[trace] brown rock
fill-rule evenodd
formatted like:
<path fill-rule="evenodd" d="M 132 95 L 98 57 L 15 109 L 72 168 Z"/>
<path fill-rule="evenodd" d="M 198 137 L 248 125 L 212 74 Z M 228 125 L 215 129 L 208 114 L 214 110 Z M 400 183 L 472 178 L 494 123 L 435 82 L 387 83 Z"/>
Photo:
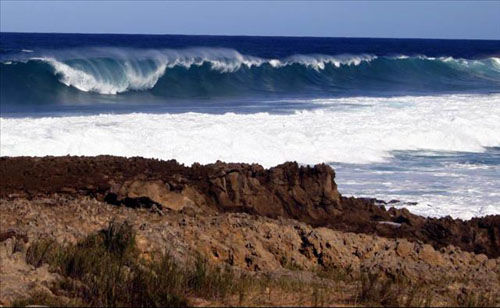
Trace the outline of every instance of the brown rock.
<path fill-rule="evenodd" d="M 422 245 L 420 251 L 419 249 L 418 257 L 425 262 L 432 265 L 440 265 L 444 263 L 444 261 L 441 255 L 441 254 L 434 250 L 434 249 L 431 245 L 425 244 L 423 245 Z"/>
<path fill-rule="evenodd" d="M 88 157 L 74 157 L 68 156 L 39 158 L 21 157 L 0 157 L 0 197 L 5 199 L 50 197 L 57 193 L 75 197 L 88 196 L 114 204 L 135 207 L 162 207 L 177 211 L 187 206 L 194 210 L 188 212 L 241 212 L 274 218 L 280 217 L 296 219 L 316 227 L 321 226 L 344 231 L 378 235 L 391 238 L 405 238 L 411 241 L 421 241 L 429 244 L 437 249 L 453 245 L 475 253 L 482 253 L 490 257 L 500 257 L 500 215 L 489 216 L 465 221 L 449 218 L 427 218 L 414 215 L 405 209 L 400 210 L 392 208 L 388 210 L 376 204 L 374 199 L 348 198 L 341 196 L 334 181 L 335 173 L 329 166 L 322 164 L 311 167 L 300 166 L 296 163 L 285 163 L 267 170 L 258 165 L 217 163 L 207 165 L 193 164 L 192 168 L 181 165 L 174 161 L 106 156 Z"/>
<path fill-rule="evenodd" d="M 398 240 L 397 243 L 396 249 L 396 253 L 401 257 L 408 257 L 414 250 L 414 244 L 407 242 L 409 241 L 403 240 Z"/>
<path fill-rule="evenodd" d="M 228 265 L 252 275 L 261 273 L 267 277 L 309 277 L 311 284 L 324 282 L 315 273 L 324 273 L 343 282 L 334 284 L 353 297 L 360 281 L 356 278 L 361 269 L 410 282 L 429 288 L 432 296 L 439 299 L 442 305 L 455 305 L 453 299 L 463 290 L 474 293 L 491 292 L 499 288 L 499 260 L 487 259 L 484 263 L 476 260 L 485 258 L 450 246 L 436 252 L 431 246 L 412 243 L 404 239 L 395 239 L 338 231 L 325 227 L 314 227 L 297 220 L 281 218 L 274 219 L 243 213 L 212 212 L 201 215 L 188 216 L 176 211 L 165 211 L 165 215 L 158 216 L 145 209 L 114 206 L 85 196 L 77 198 L 59 195 L 48 199 L 20 199 L 10 200 L 0 199 L 0 214 L 3 220 L 0 226 L 0 233 L 10 229 L 27 234 L 30 240 L 42 237 L 53 238 L 61 243 L 67 243 L 71 239 L 77 240 L 108 226 L 108 222 L 127 220 L 137 232 L 136 243 L 143 257 L 147 259 L 156 252 L 167 251 L 179 262 L 186 262 L 198 253 L 205 255 L 211 262 Z M 45 268 L 34 269 L 25 267 L 24 258 L 21 252 L 12 253 L 15 238 L 11 237 L 0 244 L 0 250 L 2 261 L 0 271 L 0 302 L 5 303 L 37 287 L 30 284 L 35 278 L 47 282 L 53 281 L 54 274 L 45 272 Z M 450 297 L 442 299 L 442 292 L 450 293 Z M 454 284 L 447 290 L 450 280 Z M 9 286 L 4 292 L 4 284 Z"/>

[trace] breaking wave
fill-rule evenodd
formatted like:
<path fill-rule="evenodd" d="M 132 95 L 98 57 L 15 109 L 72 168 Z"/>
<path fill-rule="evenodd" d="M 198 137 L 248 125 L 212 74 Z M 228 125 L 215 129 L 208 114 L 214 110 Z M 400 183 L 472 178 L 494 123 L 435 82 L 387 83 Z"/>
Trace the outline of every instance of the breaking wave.
<path fill-rule="evenodd" d="M 145 92 L 154 97 L 217 97 L 245 95 L 280 94 L 306 94 L 310 93 L 336 95 L 391 91 L 430 91 L 455 92 L 465 90 L 484 90 L 497 93 L 500 86 L 500 59 L 495 57 L 480 59 L 457 59 L 450 57 L 407 56 L 403 55 L 377 57 L 369 54 L 349 55 L 298 54 L 279 59 L 268 59 L 242 54 L 233 49 L 207 48 L 144 50 L 117 48 L 92 48 L 81 50 L 67 50 L 21 53 L 0 62 L 2 78 L 2 100 L 7 103 L 29 99 L 57 101 L 63 99 L 71 101 L 71 96 L 81 92 L 100 95 L 114 95 L 135 92 Z"/>

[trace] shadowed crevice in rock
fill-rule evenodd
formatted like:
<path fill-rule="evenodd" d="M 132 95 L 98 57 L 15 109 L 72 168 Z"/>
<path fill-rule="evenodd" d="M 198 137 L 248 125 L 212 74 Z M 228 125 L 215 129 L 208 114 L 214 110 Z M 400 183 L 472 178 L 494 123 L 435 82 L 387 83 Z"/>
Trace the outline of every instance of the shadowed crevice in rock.
<path fill-rule="evenodd" d="M 104 197 L 104 201 L 107 203 L 120 206 L 121 205 L 132 208 L 153 208 L 151 207 L 156 206 L 160 209 L 162 208 L 162 205 L 152 200 L 148 197 L 140 197 L 134 198 L 126 197 L 122 199 L 119 199 L 117 194 L 113 193 L 109 193 Z"/>
<path fill-rule="evenodd" d="M 374 199 L 344 197 L 338 192 L 333 169 L 327 165 L 321 164 L 311 167 L 289 162 L 268 169 L 256 164 L 218 163 L 206 165 L 194 164 L 189 168 L 173 160 L 163 161 L 152 159 L 105 156 L 89 157 L 68 157 L 28 157 L 0 158 L 0 198 L 34 198 L 56 194 L 88 196 L 113 204 L 135 207 L 161 207 L 176 211 L 195 212 L 241 212 L 273 218 L 282 217 L 296 219 L 316 227 L 322 226 L 344 231 L 373 234 L 391 238 L 406 238 L 413 241 L 422 241 L 439 248 L 452 244 L 465 250 L 494 257 L 500 256 L 500 215 L 489 216 L 465 221 L 448 217 L 438 219 L 417 216 L 404 209 L 385 208 L 376 203 Z"/>

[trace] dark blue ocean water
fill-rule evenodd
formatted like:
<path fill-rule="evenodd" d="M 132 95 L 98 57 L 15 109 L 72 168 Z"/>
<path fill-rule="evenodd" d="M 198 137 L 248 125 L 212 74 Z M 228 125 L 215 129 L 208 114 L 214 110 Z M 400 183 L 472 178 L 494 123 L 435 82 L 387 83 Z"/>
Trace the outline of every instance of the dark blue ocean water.
<path fill-rule="evenodd" d="M 70 34 L 10 33 L 0 33 L 2 48 L 2 53 L 17 53 L 23 49 L 38 50 L 46 50 L 67 49 L 89 47 L 124 47 L 146 49 L 184 49 L 192 47 L 206 47 L 235 49 L 244 54 L 265 58 L 282 58 L 296 54 L 357 54 L 368 53 L 380 56 L 389 55 L 426 55 L 432 57 L 450 57 L 472 59 L 499 56 L 500 50 L 500 40 L 451 40 L 429 39 L 394 39 L 372 38 L 334 38 L 312 37 L 269 37 L 247 36 L 167 35 L 134 35 L 112 34 Z"/>
<path fill-rule="evenodd" d="M 252 112 L 256 110 L 281 111 L 290 109 L 289 101 L 298 98 L 413 95 L 432 95 L 438 93 L 498 93 L 500 86 L 500 41 L 396 39 L 218 36 L 67 34 L 42 34 L 0 33 L 1 109 L 2 113 L 71 111 L 82 112 L 116 112 L 168 110 L 173 112 L 201 108 L 208 112 L 234 111 L 239 112 Z"/>

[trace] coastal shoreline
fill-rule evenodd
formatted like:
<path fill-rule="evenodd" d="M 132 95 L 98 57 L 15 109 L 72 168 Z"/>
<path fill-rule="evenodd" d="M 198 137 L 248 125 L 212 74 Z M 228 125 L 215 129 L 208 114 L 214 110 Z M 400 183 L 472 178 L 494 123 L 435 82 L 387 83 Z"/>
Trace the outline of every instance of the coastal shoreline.
<path fill-rule="evenodd" d="M 327 227 L 342 231 L 380 235 L 385 237 L 404 238 L 426 242 L 438 248 L 451 244 L 475 253 L 483 253 L 495 257 L 500 257 L 500 215 L 491 215 L 464 221 L 450 217 L 428 218 L 412 214 L 406 209 L 386 208 L 389 204 L 379 200 L 366 198 L 343 197 L 337 189 L 334 170 L 329 165 L 303 166 L 290 162 L 266 169 L 257 164 L 219 163 L 205 165 L 193 164 L 190 168 L 173 160 L 166 161 L 136 157 L 130 158 L 103 155 L 94 157 L 63 156 L 59 157 L 0 157 L 0 168 L 3 180 L 0 186 L 0 198 L 9 199 L 22 197 L 30 199 L 58 194 L 73 196 L 90 196 L 110 204 L 123 205 L 134 208 L 155 206 L 176 211 L 189 207 L 211 212 L 241 212 L 273 218 L 281 217 L 294 219 L 310 224 L 315 227 Z"/>
<path fill-rule="evenodd" d="M 46 266 L 36 267 L 26 263 L 25 256 L 41 238 L 49 238 L 62 245 L 74 245 L 113 222 L 128 222 L 137 233 L 136 241 L 141 257 L 148 259 L 157 251 L 171 251 L 174 259 L 181 263 L 198 254 L 205 256 L 210 264 L 229 266 L 257 277 L 269 277 L 302 283 L 303 291 L 292 291 L 282 286 L 272 290 L 263 305 L 293 305 L 301 302 L 290 293 L 302 294 L 305 298 L 301 305 L 319 305 L 317 291 L 308 288 L 314 285 L 330 295 L 321 297 L 324 305 L 401 304 L 412 292 L 394 283 L 406 297 L 389 302 L 372 295 L 363 302 L 357 300 L 362 279 L 356 273 L 376 273 L 396 283 L 402 277 L 412 286 L 422 283 L 430 287 L 434 305 L 465 305 L 471 294 L 478 294 L 490 304 L 499 304 L 495 291 L 499 289 L 500 261 L 500 214 L 464 220 L 449 218 L 427 218 L 415 215 L 405 209 L 385 208 L 391 205 L 374 199 L 343 197 L 337 189 L 334 169 L 324 164 L 308 167 L 289 162 L 268 169 L 256 164 L 218 163 L 206 165 L 194 164 L 188 167 L 174 161 L 108 156 L 85 157 L 66 156 L 62 157 L 0 157 L 0 211 L 2 218 L 0 233 L 0 251 L 3 263 L 0 278 L 3 290 L 0 302 L 7 305 L 24 293 L 42 289 L 51 296 L 60 297 L 53 287 L 58 276 Z M 242 305 L 234 296 L 215 298 L 191 295 L 187 297 L 189 305 Z M 254 303 L 265 291 L 250 290 L 246 304 Z M 343 284 L 344 292 L 331 291 L 333 282 Z M 335 269 L 335 279 L 325 275 Z"/>

